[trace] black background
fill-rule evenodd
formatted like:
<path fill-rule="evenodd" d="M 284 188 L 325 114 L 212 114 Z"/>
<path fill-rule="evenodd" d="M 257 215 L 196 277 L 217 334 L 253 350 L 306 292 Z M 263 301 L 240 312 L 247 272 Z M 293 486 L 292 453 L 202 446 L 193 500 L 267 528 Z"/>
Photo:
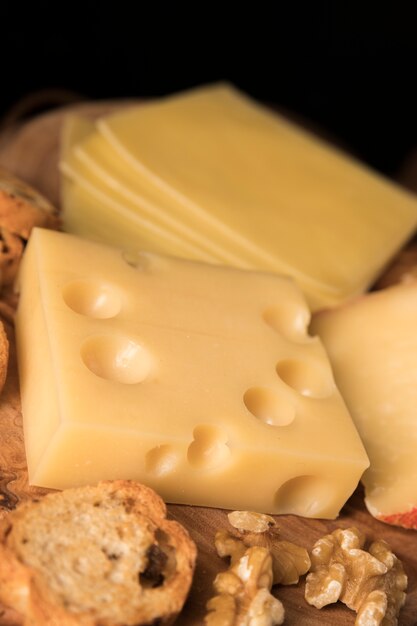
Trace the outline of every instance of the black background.
<path fill-rule="evenodd" d="M 382 172 L 395 176 L 417 143 L 417 23 L 413 3 L 362 3 L 356 7 L 351 3 L 309 2 L 287 5 L 282 3 L 237 5 L 158 3 L 125 3 L 114 0 L 111 5 L 88 3 L 2 3 L 0 25 L 0 119 L 15 109 L 19 102 L 31 102 L 27 110 L 33 113 L 72 99 L 108 99 L 117 97 L 155 97 L 203 83 L 226 79 L 252 95 L 300 118 L 327 135 Z"/>

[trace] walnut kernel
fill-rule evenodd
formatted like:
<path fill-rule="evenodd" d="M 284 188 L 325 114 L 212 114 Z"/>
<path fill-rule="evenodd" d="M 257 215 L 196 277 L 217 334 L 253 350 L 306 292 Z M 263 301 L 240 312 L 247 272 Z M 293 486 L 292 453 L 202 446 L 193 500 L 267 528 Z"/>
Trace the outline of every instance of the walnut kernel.
<path fill-rule="evenodd" d="M 307 572 L 310 567 L 310 560 L 307 550 L 295 544 L 278 538 L 279 532 L 275 520 L 270 516 L 248 511 L 236 511 L 228 515 L 228 519 L 235 530 L 233 534 L 225 531 L 220 533 L 216 536 L 216 546 L 219 556 L 230 556 L 233 562 L 233 558 L 240 558 L 242 548 L 236 543 L 239 539 L 246 547 L 255 546 L 263 546 L 271 551 L 273 563 L 273 584 L 281 584 L 286 585 L 298 583 L 299 577 Z"/>
<path fill-rule="evenodd" d="M 308 603 L 318 608 L 340 600 L 350 608 L 357 611 L 356 626 L 396 626 L 398 622 L 398 614 L 405 601 L 405 590 L 407 586 L 407 579 L 401 563 L 385 542 L 379 541 L 372 543 L 368 551 L 364 550 L 365 538 L 355 527 L 347 529 L 339 529 L 317 541 L 312 551 L 311 558 L 312 565 L 306 581 L 305 596 Z"/>
<path fill-rule="evenodd" d="M 228 570 L 217 575 L 214 583 L 214 587 L 217 593 L 207 604 L 208 613 L 205 619 L 206 626 L 273 626 L 284 623 L 284 609 L 281 602 L 270 593 L 273 578 L 272 567 L 272 558 L 267 548 L 255 546 L 245 550 L 244 554 L 232 564 Z"/>

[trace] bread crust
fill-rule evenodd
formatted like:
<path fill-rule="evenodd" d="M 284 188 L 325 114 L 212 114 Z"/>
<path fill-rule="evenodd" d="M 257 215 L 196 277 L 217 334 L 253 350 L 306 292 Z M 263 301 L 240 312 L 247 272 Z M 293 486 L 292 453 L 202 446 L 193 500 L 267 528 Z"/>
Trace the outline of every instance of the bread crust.
<path fill-rule="evenodd" d="M 37 226 L 54 229 L 58 229 L 60 225 L 57 211 L 46 198 L 26 183 L 20 180 L 0 167 L 0 286 L 12 284 L 16 275 L 25 244 L 33 227 Z"/>
<path fill-rule="evenodd" d="M 24 502 L 0 522 L 0 600 L 6 605 L 16 610 L 22 617 L 21 623 L 25 626 L 137 626 L 148 624 L 171 624 L 183 607 L 192 581 L 196 556 L 196 548 L 188 533 L 178 522 L 166 519 L 166 507 L 163 501 L 152 489 L 132 481 L 103 481 L 94 487 L 84 487 L 49 494 L 40 500 Z M 94 608 L 94 600 L 88 611 L 66 606 L 62 599 L 51 586 L 50 581 L 41 568 L 28 562 L 27 554 L 31 539 L 26 537 L 29 515 L 37 527 L 39 513 L 39 528 L 43 527 L 44 511 L 54 512 L 54 508 L 65 506 L 67 499 L 72 508 L 78 495 L 85 500 L 91 496 L 96 502 L 105 503 L 112 499 L 121 502 L 130 519 L 134 517 L 144 531 L 144 537 L 151 537 L 153 543 L 144 556 L 148 569 L 139 576 L 136 572 L 140 602 L 134 606 L 134 615 L 130 610 L 128 620 L 124 619 L 123 602 L 120 607 L 120 619 L 110 619 Z M 169 562 L 161 574 L 162 582 L 153 586 L 146 586 L 146 571 L 152 568 L 151 552 L 156 550 L 158 554 L 163 551 L 170 553 Z M 77 543 L 71 542 L 71 559 L 76 555 Z M 81 556 L 88 559 L 85 552 Z"/>
<path fill-rule="evenodd" d="M 9 344 L 4 326 L 0 320 L 0 395 L 2 391 L 6 380 L 8 367 L 9 351 Z"/>

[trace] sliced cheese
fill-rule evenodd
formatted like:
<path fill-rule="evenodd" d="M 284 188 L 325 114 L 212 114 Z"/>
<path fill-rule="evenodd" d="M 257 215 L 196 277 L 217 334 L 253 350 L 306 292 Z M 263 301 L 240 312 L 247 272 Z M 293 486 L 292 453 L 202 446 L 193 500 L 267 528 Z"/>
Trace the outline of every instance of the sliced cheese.
<path fill-rule="evenodd" d="M 256 255 L 252 250 L 243 250 L 232 238 L 225 238 L 224 233 L 213 230 L 212 225 L 199 218 L 188 217 L 196 235 L 195 239 L 188 227 L 185 239 L 183 226 L 188 222 L 184 210 L 178 213 L 178 203 L 171 196 L 160 193 L 161 204 L 157 205 L 146 199 L 146 185 L 150 183 L 135 170 L 95 131 L 92 122 L 71 115 L 65 122 L 60 162 L 63 217 L 63 227 L 67 232 L 131 249 L 137 236 L 136 245 L 152 251 L 215 263 L 226 264 L 242 269 L 274 270 L 295 277 L 304 290 L 311 309 L 337 304 L 340 298 L 322 284 L 300 275 L 282 262 Z M 182 227 L 178 231 L 172 218 L 178 214 Z M 154 196 L 158 189 L 154 188 Z"/>
<path fill-rule="evenodd" d="M 165 194 L 151 183 L 148 178 L 129 166 L 103 137 L 98 133 L 93 132 L 83 141 L 74 146 L 72 157 L 66 161 L 66 165 L 71 167 L 73 172 L 81 171 L 88 174 L 95 183 L 133 211 L 144 215 L 147 219 L 151 219 L 158 225 L 181 237 L 187 242 L 199 247 L 220 262 L 231 264 L 238 267 L 250 267 L 263 261 L 257 257 L 251 257 L 246 249 L 239 249 L 234 240 L 222 237 L 222 233 L 207 226 L 201 218 L 188 214 L 185 207 L 171 196 Z"/>
<path fill-rule="evenodd" d="M 381 520 L 410 527 L 417 528 L 417 422 L 416 417 L 417 395 L 417 369 L 416 365 L 417 345 L 417 283 L 372 293 L 343 308 L 317 315 L 312 325 L 313 330 L 318 333 L 327 349 L 334 369 L 337 384 L 350 410 L 370 459 L 370 467 L 363 476 L 366 493 L 366 503 L 370 512 Z"/>
<path fill-rule="evenodd" d="M 114 218 L 116 229 L 120 231 L 119 212 L 124 212 L 126 216 L 131 215 L 133 223 L 140 221 L 145 222 L 157 232 L 163 233 L 163 238 L 176 239 L 178 255 L 207 261 L 228 263 L 240 267 L 248 267 L 247 263 L 233 252 L 233 245 L 222 247 L 221 243 L 217 243 L 215 236 L 210 238 L 201 233 L 201 228 L 193 229 L 178 213 L 178 207 L 172 206 L 171 198 L 163 209 L 164 196 L 145 181 L 143 186 L 136 185 L 140 190 L 134 194 L 122 180 L 129 178 L 119 158 L 115 158 L 102 142 L 100 136 L 94 132 L 94 124 L 80 117 L 73 115 L 66 120 L 64 127 L 60 163 L 60 169 L 64 176 L 72 181 L 74 187 L 88 188 L 90 197 L 95 197 L 99 209 L 104 197 L 109 203 L 117 207 Z M 101 236 L 103 229 L 98 222 L 96 228 L 91 221 L 84 222 L 84 204 L 78 205 L 66 197 L 68 185 L 62 184 L 63 225 L 65 230 L 70 233 L 88 235 L 95 239 Z M 138 176 L 134 174 L 129 183 L 133 185 Z M 127 223 L 127 239 L 132 239 Z M 120 246 L 120 239 L 115 239 L 112 243 Z M 161 251 L 169 254 L 173 252 L 167 248 Z M 149 249 L 154 250 L 153 245 Z"/>
<path fill-rule="evenodd" d="M 279 513 L 294 513 L 311 517 L 334 517 L 354 489 L 369 461 L 334 381 L 321 341 L 306 334 L 310 314 L 299 289 L 288 279 L 265 273 L 247 272 L 149 254 L 127 259 L 118 250 L 61 233 L 35 230 L 27 247 L 20 275 L 21 296 L 16 321 L 18 355 L 26 447 L 30 483 L 61 489 L 106 478 L 134 478 L 155 487 L 167 501 L 238 509 L 242 508 Z"/>
<path fill-rule="evenodd" d="M 122 111 L 98 120 L 98 128 L 124 159 L 166 193 L 184 204 L 193 215 L 198 215 L 249 248 L 262 251 L 265 258 L 274 259 L 276 271 L 291 271 L 309 295 L 313 283 L 322 292 L 336 295 L 340 301 L 361 292 L 370 285 L 392 255 L 411 234 L 417 224 L 417 202 L 415 198 L 280 117 L 265 110 L 226 85 L 215 85 L 172 97 L 159 102 Z"/>
<path fill-rule="evenodd" d="M 129 208 L 129 203 L 120 202 L 116 194 L 109 193 L 102 189 L 94 174 L 73 162 L 72 151 L 75 144 L 91 132 L 92 124 L 87 120 L 70 115 L 64 126 L 63 138 L 61 146 L 61 158 L 60 167 L 63 174 L 61 178 L 61 200 L 63 227 L 67 232 L 118 246 L 127 252 L 134 252 L 140 248 L 152 251 L 215 263 L 217 259 L 197 246 L 184 240 L 140 214 Z"/>
<path fill-rule="evenodd" d="M 124 205 L 114 201 L 105 193 L 94 187 L 89 180 L 78 177 L 76 181 L 69 176 L 61 179 L 63 220 L 64 228 L 67 232 L 96 241 L 100 241 L 115 246 L 128 253 L 133 253 L 139 249 L 214 263 L 216 259 L 205 253 L 196 246 L 186 243 L 175 236 L 158 227 L 151 221 L 139 215 L 132 214 Z"/>
<path fill-rule="evenodd" d="M 59 161 L 65 161 L 70 155 L 75 145 L 77 145 L 89 136 L 95 129 L 94 122 L 84 117 L 74 114 L 72 114 L 65 117 L 62 129 L 61 136 L 59 156 Z"/>
<path fill-rule="evenodd" d="M 73 116 L 69 121 L 69 125 L 73 127 L 74 139 L 70 151 L 66 150 L 60 164 L 61 171 L 76 184 L 78 180 L 82 186 L 89 185 L 91 193 L 102 195 L 135 214 L 139 214 L 147 221 L 151 220 L 159 230 L 168 228 L 171 235 L 182 238 L 186 250 L 179 256 L 187 256 L 187 243 L 195 246 L 201 251 L 200 255 L 193 254 L 188 258 L 198 258 L 204 261 L 210 260 L 228 264 L 243 269 L 256 269 L 275 271 L 295 276 L 309 294 L 308 298 L 314 309 L 317 295 L 321 305 L 339 301 L 325 285 L 298 274 L 294 268 L 288 267 L 283 263 L 250 246 L 240 245 L 235 232 L 228 235 L 223 232 L 224 228 L 214 228 L 210 219 L 206 220 L 204 214 L 194 215 L 182 203 L 152 184 L 146 175 L 131 167 L 129 162 L 120 158 L 120 154 L 90 125 L 90 132 L 86 134 L 86 120 L 79 119 L 80 128 L 76 128 L 78 119 Z M 64 192 L 64 225 L 66 230 L 75 234 L 80 232 L 72 227 L 72 220 L 67 220 L 66 201 Z M 83 205 L 74 206 L 73 216 L 83 221 Z M 89 222 L 88 227 L 94 236 L 96 229 Z M 115 221 L 119 220 L 116 213 Z M 161 252 L 169 253 L 168 249 Z M 97 231 L 101 229 L 98 223 Z"/>

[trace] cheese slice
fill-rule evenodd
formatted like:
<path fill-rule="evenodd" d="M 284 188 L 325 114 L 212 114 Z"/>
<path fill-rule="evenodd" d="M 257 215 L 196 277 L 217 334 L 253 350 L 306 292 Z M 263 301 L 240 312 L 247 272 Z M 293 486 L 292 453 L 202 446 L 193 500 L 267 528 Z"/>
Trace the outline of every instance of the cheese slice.
<path fill-rule="evenodd" d="M 128 253 L 134 253 L 140 249 L 165 255 L 171 255 L 186 259 L 205 262 L 217 265 L 221 263 L 219 259 L 207 253 L 200 248 L 184 241 L 158 227 L 151 221 L 142 216 L 132 213 L 123 203 L 115 202 L 103 191 L 91 184 L 90 179 L 79 176 L 74 180 L 71 175 L 61 177 L 63 221 L 64 230 L 69 233 L 95 241 L 118 247 Z M 338 299 L 325 292 L 321 293 L 317 286 L 309 290 L 311 295 L 305 298 L 312 311 L 325 305 L 330 306 L 338 304 Z M 240 269 L 255 269 L 250 263 L 246 264 L 242 261 L 235 261 L 234 266 Z M 65 165 L 61 169 L 65 174 Z"/>
<path fill-rule="evenodd" d="M 65 122 L 61 148 L 61 158 L 60 167 L 63 175 L 61 179 L 61 196 L 62 218 L 64 230 L 73 234 L 108 243 L 119 247 L 128 252 L 134 252 L 140 248 L 152 251 L 215 263 L 217 259 L 197 246 L 184 240 L 145 217 L 129 209 L 128 203 L 120 202 L 115 194 L 111 194 L 102 189 L 95 176 L 76 164 L 71 155 L 74 144 L 91 133 L 92 124 L 87 120 L 71 115 Z"/>
<path fill-rule="evenodd" d="M 182 203 L 165 194 L 137 170 L 131 168 L 99 133 L 93 132 L 86 138 L 75 145 L 72 155 L 65 162 L 64 167 L 71 168 L 73 173 L 82 172 L 92 180 L 96 186 L 119 200 L 133 211 L 153 220 L 156 224 L 183 238 L 186 242 L 191 243 L 221 262 L 244 268 L 252 267 L 264 263 L 268 268 L 268 262 L 251 253 L 245 248 L 239 248 L 233 239 L 223 237 L 222 233 L 206 224 L 200 216 L 189 215 Z"/>
<path fill-rule="evenodd" d="M 300 275 L 292 268 L 281 262 L 277 264 L 276 260 L 257 255 L 253 250 L 245 250 L 233 240 L 216 231 L 202 219 L 189 217 L 189 222 L 196 233 L 195 241 L 189 228 L 184 239 L 184 229 L 177 232 L 172 216 L 178 213 L 182 225 L 187 224 L 187 217 L 183 210 L 179 212 L 178 205 L 173 198 L 160 193 L 161 204 L 157 205 L 145 197 L 148 181 L 135 170 L 95 131 L 92 122 L 76 116 L 69 116 L 64 126 L 60 165 L 62 175 L 61 184 L 64 231 L 130 249 L 132 245 L 141 246 L 152 251 L 215 263 L 227 264 L 243 269 L 272 270 L 294 276 L 302 287 L 312 309 L 338 304 L 339 298 L 322 284 Z M 162 218 L 154 219 L 162 210 Z"/>
<path fill-rule="evenodd" d="M 61 171 L 75 183 L 79 180 L 81 185 L 88 185 L 93 193 L 102 195 L 135 214 L 143 216 L 146 221 L 152 220 L 159 229 L 169 228 L 169 233 L 177 237 L 182 237 L 186 244 L 198 246 L 201 252 L 200 256 L 193 255 L 189 257 L 206 261 L 211 259 L 243 269 L 257 269 L 273 271 L 294 275 L 312 296 L 307 299 L 315 305 L 315 295 L 318 294 L 321 303 L 331 304 L 337 300 L 324 284 L 315 282 L 311 279 L 297 274 L 294 268 L 288 267 L 282 261 L 277 264 L 276 258 L 268 256 L 263 250 L 239 241 L 236 231 L 225 235 L 223 225 L 219 230 L 201 211 L 197 216 L 189 212 L 186 206 L 154 185 L 139 171 L 131 167 L 129 162 L 120 158 L 120 154 L 90 124 L 90 132 L 85 135 L 86 121 L 72 116 L 68 122 L 70 126 L 74 126 L 74 139 L 70 150 L 65 150 L 60 165 Z M 65 192 L 63 196 L 64 212 L 64 227 L 69 232 L 78 233 L 67 218 Z M 78 208 L 74 205 L 73 216 L 83 219 L 83 204 Z M 186 252 L 179 256 L 188 256 Z M 170 253 L 169 249 L 161 252 Z"/>
<path fill-rule="evenodd" d="M 392 255 L 411 234 L 417 223 L 417 202 L 415 198 L 282 118 L 265 110 L 226 85 L 214 85 L 143 106 L 131 108 L 100 119 L 97 127 L 124 159 L 163 190 L 184 203 L 193 214 L 208 217 L 221 229 L 274 259 L 276 271 L 290 271 L 300 282 L 304 277 L 319 286 L 319 291 L 337 295 L 340 301 L 363 291 L 370 285 Z M 309 295 L 311 286 L 301 283 Z"/>
<path fill-rule="evenodd" d="M 94 130 L 94 122 L 87 118 L 74 114 L 72 114 L 65 117 L 61 133 L 60 142 L 59 159 L 60 161 L 65 160 L 69 157 L 75 145 L 79 144 L 91 134 Z"/>
<path fill-rule="evenodd" d="M 79 177 L 75 181 L 70 177 L 64 176 L 61 181 L 63 220 L 64 229 L 70 233 L 96 241 L 100 241 L 120 248 L 127 252 L 133 252 L 142 249 L 153 252 L 168 254 L 190 259 L 202 260 L 216 264 L 217 260 L 197 247 L 187 243 L 158 227 L 151 221 L 131 213 L 125 206 L 114 201 L 108 195 L 97 189 L 86 179 Z"/>
<path fill-rule="evenodd" d="M 109 158 L 109 172 L 104 171 L 97 159 L 89 159 L 79 145 L 94 146 L 96 138 L 94 132 L 84 135 L 87 126 L 85 121 L 81 119 L 78 126 L 77 118 L 73 115 L 68 123 L 71 130 L 66 129 L 64 143 L 67 147 L 61 151 L 60 169 L 64 175 L 72 181 L 75 187 L 79 182 L 81 187 L 88 187 L 90 195 L 98 197 L 99 206 L 104 196 L 110 203 L 122 209 L 126 215 L 131 214 L 133 222 L 137 218 L 145 222 L 149 225 L 154 225 L 157 232 L 161 232 L 176 240 L 180 245 L 183 241 L 184 249 L 182 256 L 187 255 L 190 248 L 196 251 L 189 258 L 199 258 L 205 261 L 212 259 L 221 262 L 239 265 L 245 264 L 242 260 L 226 247 L 224 248 L 216 242 L 216 238 L 210 239 L 201 234 L 200 230 L 194 231 L 181 217 L 177 218 L 172 206 L 163 210 L 158 203 L 162 200 L 151 190 L 144 189 L 137 195 L 132 193 L 118 181 L 113 169 L 116 164 Z M 63 201 L 63 221 L 65 230 L 77 235 L 78 231 L 73 229 L 74 220 L 83 222 L 83 204 L 78 208 L 71 202 L 73 209 L 69 217 L 67 213 L 66 187 L 62 195 Z M 118 221 L 117 210 L 114 222 Z M 165 249 L 165 253 L 170 253 L 170 249 Z M 76 141 L 81 136 L 83 141 Z M 99 223 L 96 228 L 101 229 Z M 113 243 L 118 244 L 118 240 Z"/>
<path fill-rule="evenodd" d="M 369 461 L 340 394 L 335 387 L 327 357 L 319 340 L 308 336 L 309 311 L 300 292 L 290 280 L 270 274 L 236 270 L 144 253 L 135 258 L 127 257 L 118 250 L 67 235 L 38 229 L 33 232 L 21 267 L 20 280 L 21 295 L 16 322 L 19 370 L 30 483 L 59 489 L 107 478 L 133 478 L 153 486 L 169 502 L 298 514 L 310 517 L 334 517 L 356 486 Z"/>
<path fill-rule="evenodd" d="M 366 494 L 366 504 L 372 514 L 383 521 L 417 529 L 417 466 L 416 462 L 417 436 L 416 408 L 417 404 L 417 370 L 416 366 L 417 344 L 417 283 L 403 285 L 370 294 L 345 307 L 317 315 L 311 328 L 318 333 L 327 349 L 334 369 L 337 384 L 350 410 L 370 459 L 370 467 L 363 476 Z"/>

